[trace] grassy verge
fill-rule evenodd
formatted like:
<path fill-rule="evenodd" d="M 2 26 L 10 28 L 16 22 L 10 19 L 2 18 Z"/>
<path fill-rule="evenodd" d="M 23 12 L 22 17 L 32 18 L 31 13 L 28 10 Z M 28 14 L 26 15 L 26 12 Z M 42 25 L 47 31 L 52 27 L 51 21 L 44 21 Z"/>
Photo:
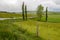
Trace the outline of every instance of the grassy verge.
<path fill-rule="evenodd" d="M 23 22 L 18 20 L 20 19 L 14 21 L 13 19 L 10 20 L 6 20 L 0 21 L 0 40 L 41 40 L 39 39 L 44 40 L 40 37 L 37 38 L 35 35 L 35 34 L 29 32 L 25 29 L 13 23 L 18 22 Z"/>
<path fill-rule="evenodd" d="M 47 40 L 60 40 L 60 23 L 55 23 L 43 22 L 39 22 L 39 37 L 40 37 Z M 23 22 L 18 22 L 14 23 L 14 24 L 19 26 L 28 31 L 28 32 L 36 35 L 36 31 L 37 23 L 39 21 L 21 21 Z"/>
<path fill-rule="evenodd" d="M 31 17 L 34 17 L 34 18 L 28 18 L 28 20 L 27 21 L 22 21 L 22 19 L 9 19 L 9 20 L 0 20 L 0 40 L 60 40 L 60 18 L 59 19 L 60 15 L 48 15 L 48 22 L 45 22 L 45 16 L 43 16 L 41 21 L 37 21 L 37 18 L 35 18 L 35 15 L 33 16 L 33 15 L 29 15 L 28 17 L 32 16 Z M 39 37 L 38 38 L 36 37 L 36 27 L 37 27 L 37 23 L 39 23 Z M 5 15 L 5 14 L 0 17 L 16 17 L 16 15 L 15 16 L 13 16 L 14 14 L 13 15 L 10 15 L 9 13 L 8 15 L 10 15 L 10 16 L 6 16 L 7 14 Z M 18 16 L 17 17 L 20 17 L 20 15 Z M 4 15 L 5 15 L 5 16 Z"/>

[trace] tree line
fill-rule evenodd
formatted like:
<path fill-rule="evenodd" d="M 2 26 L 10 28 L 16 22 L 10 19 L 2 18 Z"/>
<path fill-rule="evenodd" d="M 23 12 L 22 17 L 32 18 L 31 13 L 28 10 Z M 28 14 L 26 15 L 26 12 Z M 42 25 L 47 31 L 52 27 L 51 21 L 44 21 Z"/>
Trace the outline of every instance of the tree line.
<path fill-rule="evenodd" d="M 40 4 L 37 8 L 37 12 L 36 13 L 38 18 L 38 22 L 39 20 L 40 22 L 43 15 L 43 13 L 44 7 L 41 5 Z M 24 3 L 23 1 L 22 8 L 22 14 L 23 20 L 27 20 L 27 7 Z M 48 19 L 48 7 L 46 7 L 46 23 Z"/>

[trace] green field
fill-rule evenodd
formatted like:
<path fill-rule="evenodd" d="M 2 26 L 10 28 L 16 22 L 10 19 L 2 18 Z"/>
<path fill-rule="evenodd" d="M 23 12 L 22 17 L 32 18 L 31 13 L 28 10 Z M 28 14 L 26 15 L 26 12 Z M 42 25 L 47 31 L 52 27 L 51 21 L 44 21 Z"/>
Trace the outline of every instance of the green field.
<path fill-rule="evenodd" d="M 45 15 L 44 14 L 41 21 L 37 21 L 37 17 L 36 16 L 37 16 L 36 14 L 28 14 L 28 17 L 33 17 L 33 18 L 28 18 L 28 20 L 27 21 L 24 21 L 23 20 L 19 18 L 19 19 L 0 20 L 0 40 L 60 40 L 60 18 L 59 17 L 60 17 L 60 15 L 59 14 L 56 15 L 56 14 L 53 15 L 53 14 L 50 15 L 50 14 L 48 15 L 48 21 L 47 22 L 45 22 Z M 4 14 L 5 13 L 1 14 L 0 18 L 4 18 L 5 17 L 5 18 L 11 18 L 11 15 L 12 17 L 15 17 L 17 18 L 23 16 L 20 14 L 19 16 L 18 14 L 8 14 L 8 15 L 7 14 Z M 36 27 L 37 27 L 37 23 L 39 25 L 39 28 L 38 31 L 39 31 L 39 37 L 36 37 Z M 10 15 L 9 17 L 8 17 L 8 15 Z M 13 16 L 13 15 L 15 15 Z M 3 16 L 2 16 L 3 15 Z M 7 16 L 6 15 L 7 15 Z M 17 16 L 16 15 L 17 15 Z"/>

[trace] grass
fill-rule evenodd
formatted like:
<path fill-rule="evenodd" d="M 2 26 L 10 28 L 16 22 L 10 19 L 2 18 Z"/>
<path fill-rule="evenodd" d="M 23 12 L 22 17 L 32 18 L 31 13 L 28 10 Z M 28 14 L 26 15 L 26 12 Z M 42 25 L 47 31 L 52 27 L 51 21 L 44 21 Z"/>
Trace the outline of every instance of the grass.
<path fill-rule="evenodd" d="M 60 40 L 60 23 L 55 23 L 43 22 L 38 22 L 39 24 L 39 37 L 40 37 L 47 40 Z M 22 22 L 17 22 L 13 24 L 15 24 L 22 27 L 22 28 L 27 30 L 29 32 L 33 34 L 33 32 L 36 36 L 36 33 L 37 21 L 24 21 Z"/>
<path fill-rule="evenodd" d="M 38 39 L 36 36 L 29 32 L 25 29 L 23 29 L 23 28 L 19 26 L 14 24 L 16 22 L 23 22 L 18 20 L 21 20 L 19 19 L 14 21 L 13 19 L 9 19 L 11 20 L 6 20 L 0 21 L 0 40 L 41 40 L 39 39 L 43 40 L 43 39 L 39 37 Z"/>
<path fill-rule="evenodd" d="M 48 15 L 48 20 L 47 21 L 49 22 L 60 23 L 60 17 L 59 19 L 60 15 Z M 46 17 L 44 16 L 46 15 L 43 15 L 41 21 L 44 22 L 45 22 Z M 31 18 L 29 19 L 37 21 L 38 18 L 36 16 L 35 18 Z"/>
<path fill-rule="evenodd" d="M 11 13 L 0 13 L 0 18 L 12 18 L 17 17 L 15 18 L 22 16 L 21 14 Z"/>
<path fill-rule="evenodd" d="M 20 13 L 0 13 L 0 18 L 15 18 L 22 17 L 22 14 Z M 28 17 L 32 17 L 36 15 L 36 14 L 33 15 L 29 13 L 28 16 Z"/>
<path fill-rule="evenodd" d="M 55 15 L 57 14 L 52 15 L 48 15 L 48 20 L 49 21 L 45 22 L 45 16 L 43 16 L 41 21 L 37 21 L 36 15 L 37 16 L 36 14 L 32 15 L 33 14 L 28 14 L 28 17 L 34 17 L 32 18 L 28 18 L 28 20 L 26 21 L 21 20 L 23 19 L 14 19 L 4 20 L 0 20 L 0 40 L 60 40 L 60 17 L 59 19 L 60 15 Z M 1 13 L 1 16 L 0 17 L 5 18 L 9 18 L 16 17 L 17 18 L 23 16 L 20 14 L 21 15 L 17 14 L 9 14 Z M 38 28 L 39 33 L 39 37 L 35 37 L 37 36 L 36 33 L 36 27 L 39 26 L 39 30 Z"/>

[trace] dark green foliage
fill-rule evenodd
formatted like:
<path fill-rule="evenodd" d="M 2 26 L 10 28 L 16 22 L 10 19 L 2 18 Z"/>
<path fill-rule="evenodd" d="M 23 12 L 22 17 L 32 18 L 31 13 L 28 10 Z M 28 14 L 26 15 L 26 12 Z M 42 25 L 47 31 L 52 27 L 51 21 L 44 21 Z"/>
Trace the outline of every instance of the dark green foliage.
<path fill-rule="evenodd" d="M 10 24 L 5 23 L 7 24 L 1 23 L 0 26 L 0 39 L 3 40 L 12 40 L 16 39 L 14 40 L 18 39 L 17 36 L 18 38 L 17 34 L 14 33 L 14 31 L 16 28 L 14 30 L 13 26 L 14 28 L 14 25 Z M 15 37 L 16 37 L 16 38 L 15 39 Z"/>
<path fill-rule="evenodd" d="M 25 17 L 27 21 L 27 6 L 23 4 L 25 3 L 23 1 L 22 8 L 22 12 L 23 20 L 25 20 Z"/>
<path fill-rule="evenodd" d="M 8 20 L 2 20 L 4 21 L 0 21 L 0 40 L 40 40 L 41 39 L 42 40 L 44 38 L 40 39 L 42 38 L 37 38 L 35 34 L 36 33 L 31 33 L 29 32 L 25 29 L 17 25 L 13 24 L 14 22 L 18 22 L 16 21 L 12 22 L 11 20 L 10 23 L 6 23 L 10 21 Z M 12 18 L 12 20 L 13 20 L 13 19 Z M 6 22 L 5 23 L 5 21 L 6 21 Z"/>
<path fill-rule="evenodd" d="M 37 9 L 37 14 L 39 22 L 40 21 L 42 17 L 43 13 L 43 11 L 44 7 L 41 5 L 39 5 Z"/>
<path fill-rule="evenodd" d="M 47 22 L 48 15 L 48 13 L 47 15 L 48 10 L 46 6 L 46 20 Z"/>
<path fill-rule="evenodd" d="M 0 40 L 25 40 L 26 38 L 24 36 L 20 35 L 22 31 L 23 32 L 25 31 L 19 27 L 11 23 L 12 24 L 8 23 L 10 24 L 7 23 L 3 24 L 5 23 L 0 23 Z M 19 32 L 18 27 L 20 30 Z M 3 20 L 2 22 L 4 22 Z"/>
<path fill-rule="evenodd" d="M 26 21 L 27 19 L 27 6 L 25 4 L 25 11 Z"/>
<path fill-rule="evenodd" d="M 23 20 L 25 20 L 24 15 L 24 3 L 23 1 L 22 8 L 22 12 Z"/>

